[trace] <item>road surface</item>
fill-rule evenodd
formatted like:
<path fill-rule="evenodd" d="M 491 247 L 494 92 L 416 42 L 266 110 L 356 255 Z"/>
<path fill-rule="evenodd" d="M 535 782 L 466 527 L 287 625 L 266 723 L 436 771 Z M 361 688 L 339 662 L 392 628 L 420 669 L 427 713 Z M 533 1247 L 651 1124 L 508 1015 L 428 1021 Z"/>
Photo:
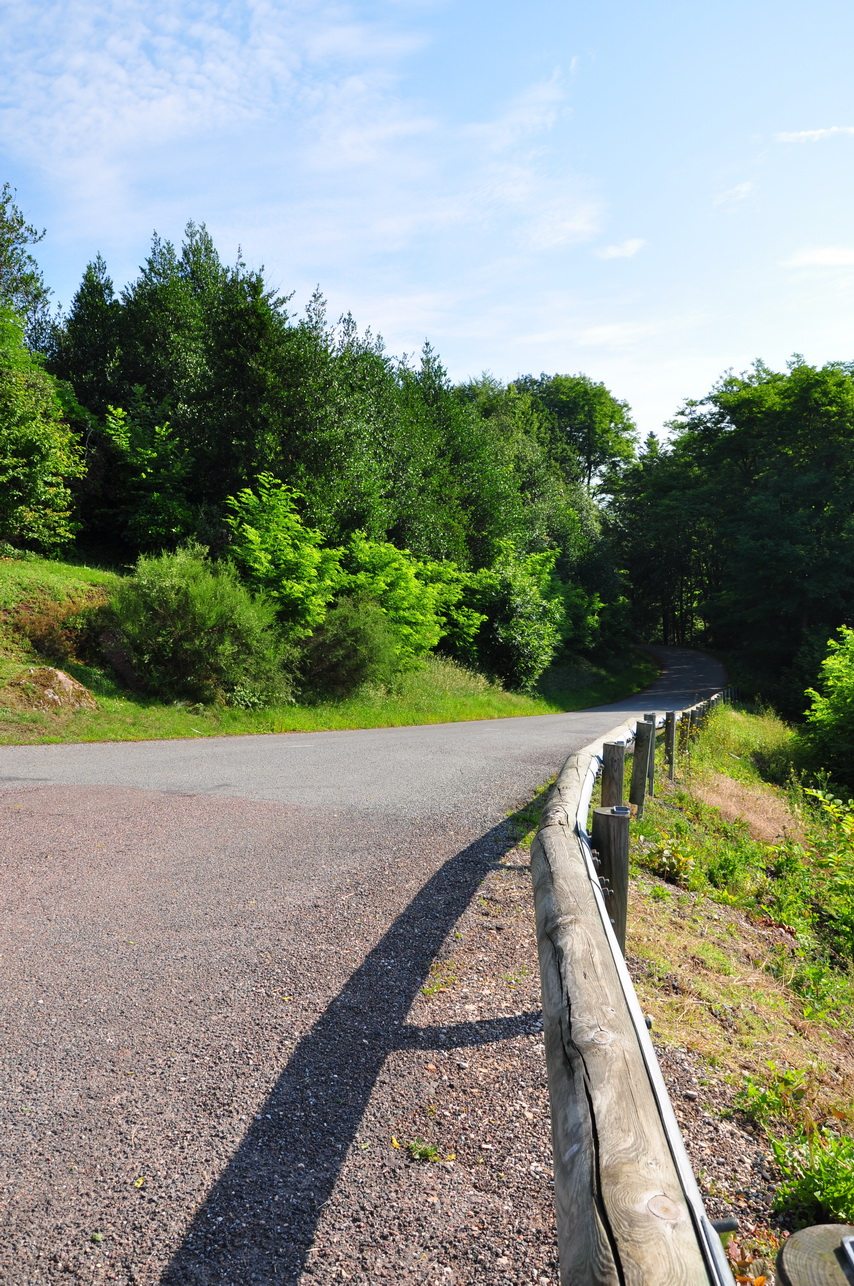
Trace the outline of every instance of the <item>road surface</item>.
<path fill-rule="evenodd" d="M 4 1142 L 0 1151 L 0 1281 L 10 1285 L 77 1281 L 214 1285 L 299 1282 L 321 1217 L 383 1065 L 441 943 L 491 867 L 512 842 L 504 819 L 556 773 L 567 755 L 638 712 L 679 708 L 721 686 L 717 663 L 697 654 L 671 651 L 666 672 L 647 694 L 578 714 L 380 730 L 138 743 L 0 748 L 0 903 L 0 1084 Z"/>

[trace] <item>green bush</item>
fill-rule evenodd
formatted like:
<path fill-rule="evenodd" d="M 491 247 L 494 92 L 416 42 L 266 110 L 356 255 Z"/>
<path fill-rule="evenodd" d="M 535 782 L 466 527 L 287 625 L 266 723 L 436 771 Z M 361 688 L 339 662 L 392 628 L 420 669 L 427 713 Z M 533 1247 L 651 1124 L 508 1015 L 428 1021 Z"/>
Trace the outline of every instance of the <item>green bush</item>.
<path fill-rule="evenodd" d="M 280 621 L 291 639 L 305 638 L 323 623 L 328 606 L 341 582 L 339 569 L 340 551 L 324 547 L 320 532 L 304 524 L 296 509 L 298 493 L 267 472 L 257 478 L 255 491 L 245 488 L 226 502 L 228 513 L 226 521 L 231 533 L 230 555 L 247 581 L 270 596 L 276 603 Z"/>
<path fill-rule="evenodd" d="M 804 737 L 815 766 L 826 769 L 834 780 L 849 787 L 854 787 L 854 629 L 841 625 L 836 638 L 829 639 L 827 653 L 821 664 L 819 683 L 820 691 L 808 688 L 806 695 L 811 704 L 806 713 L 807 726 Z"/>
<path fill-rule="evenodd" d="M 419 561 L 411 554 L 389 543 L 369 540 L 364 533 L 356 531 L 351 537 L 343 552 L 342 563 L 345 593 L 360 600 L 373 600 L 384 612 L 393 637 L 398 668 L 402 670 L 416 666 L 435 647 L 442 635 L 443 628 L 439 610 L 440 587 L 421 578 Z"/>
<path fill-rule="evenodd" d="M 433 590 L 435 597 L 435 609 L 440 625 L 442 650 L 458 656 L 470 655 L 478 631 L 486 619 L 483 613 L 474 610 L 467 602 L 473 581 L 472 573 L 464 571 L 453 561 L 419 560 L 417 573 L 418 579 Z"/>
<path fill-rule="evenodd" d="M 344 595 L 328 612 L 323 624 L 306 644 L 303 672 L 307 689 L 314 695 L 341 698 L 348 696 L 367 683 L 389 686 L 399 669 L 394 631 L 386 614 L 376 601 Z"/>
<path fill-rule="evenodd" d="M 473 660 L 481 668 L 515 689 L 531 692 L 560 647 L 565 620 L 563 596 L 553 577 L 557 554 L 554 550 L 525 555 L 520 554 L 510 542 L 502 541 L 496 563 L 472 576 L 467 604 L 484 617 L 473 642 Z"/>
<path fill-rule="evenodd" d="M 121 584 L 111 606 L 117 642 L 141 688 L 162 697 L 253 708 L 289 698 L 288 670 L 293 659 L 277 628 L 275 608 L 268 600 L 253 596 L 241 583 L 232 565 L 211 563 L 203 546 L 188 545 L 172 553 L 139 558 L 133 575 Z"/>

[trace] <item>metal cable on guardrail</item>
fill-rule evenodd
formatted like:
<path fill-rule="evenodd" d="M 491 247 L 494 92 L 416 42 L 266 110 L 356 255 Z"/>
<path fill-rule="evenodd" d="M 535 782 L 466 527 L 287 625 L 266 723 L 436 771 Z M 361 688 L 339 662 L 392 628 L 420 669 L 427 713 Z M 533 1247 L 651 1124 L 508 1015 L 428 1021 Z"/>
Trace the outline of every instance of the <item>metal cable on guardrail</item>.
<path fill-rule="evenodd" d="M 732 1286 L 733 1281 L 719 1237 L 707 1216 L 613 924 L 586 824 L 602 762 L 603 740 L 633 745 L 636 734 L 626 725 L 568 758 L 550 797 L 531 851 L 555 1162 L 555 1195 L 562 1286 L 663 1286 L 670 1283 L 710 1283 L 714 1286 Z M 706 700 L 681 712 L 683 719 L 710 707 Z"/>

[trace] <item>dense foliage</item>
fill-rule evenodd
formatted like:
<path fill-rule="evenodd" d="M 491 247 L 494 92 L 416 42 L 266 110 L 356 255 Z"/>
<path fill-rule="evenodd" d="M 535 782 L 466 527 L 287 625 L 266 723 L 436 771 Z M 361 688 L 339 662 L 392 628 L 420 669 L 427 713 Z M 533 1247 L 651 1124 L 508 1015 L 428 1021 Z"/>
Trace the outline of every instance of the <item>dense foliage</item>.
<path fill-rule="evenodd" d="M 189 224 L 180 247 L 156 236 L 136 279 L 117 291 L 100 255 L 89 264 L 66 314 L 47 322 L 48 293 L 30 249 L 43 235 L 24 219 L 7 184 L 0 191 L 0 536 L 18 548 L 57 549 L 70 542 L 119 563 L 200 541 L 216 559 L 229 558 L 247 585 L 271 598 L 283 640 L 305 651 L 335 611 L 329 634 L 347 635 L 358 603 L 377 621 L 401 672 L 437 647 L 519 688 L 531 688 L 561 648 L 591 651 L 627 636 L 710 646 L 728 657 L 747 685 L 799 715 L 833 633 L 854 615 L 854 366 L 838 363 L 817 369 L 796 358 L 784 373 L 759 365 L 743 375 L 726 375 L 702 401 L 687 403 L 664 444 L 651 435 L 638 453 L 628 406 L 583 373 L 526 375 L 508 386 L 486 374 L 455 388 L 429 343 L 416 361 L 396 358 L 348 315 L 332 323 L 318 291 L 301 317 L 241 259 L 225 264 L 204 225 Z M 827 708 L 819 701 L 810 717 L 817 747 Z"/>
<path fill-rule="evenodd" d="M 119 651 L 119 666 L 130 669 L 139 688 L 158 695 L 204 703 L 217 702 L 251 708 L 286 699 L 290 693 L 293 659 L 277 628 L 273 604 L 249 593 L 230 564 L 212 564 L 201 546 L 186 546 L 172 553 L 140 557 L 133 574 L 122 581 L 112 601 L 109 616 L 113 628 L 107 628 L 103 645 L 109 653 Z"/>
<path fill-rule="evenodd" d="M 245 583 L 274 602 L 281 636 L 305 652 L 304 665 L 318 677 L 324 669 L 310 640 L 325 629 L 328 642 L 351 635 L 355 603 L 363 606 L 372 623 L 365 633 L 390 645 L 400 673 L 438 646 L 517 687 L 530 688 L 564 643 L 591 650 L 600 645 L 602 621 L 623 623 L 624 581 L 614 570 L 597 498 L 632 456 L 633 426 L 624 405 L 584 376 L 526 377 L 508 386 L 486 376 L 455 388 L 429 343 L 415 362 L 389 356 L 381 340 L 346 316 L 333 325 L 317 292 L 300 318 L 241 258 L 224 264 L 205 227 L 190 223 L 180 248 L 156 236 L 136 279 L 117 292 L 100 255 L 89 264 L 67 312 L 44 331 L 45 370 L 15 341 L 28 373 L 31 406 L 18 388 L 15 410 L 43 445 L 37 480 L 28 479 L 32 503 L 0 535 L 18 546 L 56 547 L 76 536 L 79 547 L 120 562 L 175 549 L 195 540 L 234 564 Z M 47 293 L 27 247 L 39 240 L 4 188 L 0 224 L 0 290 L 12 308 L 43 314 Z M 8 439 L 8 473 L 24 470 Z"/>
<path fill-rule="evenodd" d="M 837 782 L 854 790 L 854 629 L 841 625 L 836 636 L 828 641 L 828 652 L 821 663 L 818 690 L 811 688 L 806 693 L 810 703 L 806 716 L 805 743 L 813 764 L 828 770 Z M 850 833 L 854 837 L 854 820 L 850 820 Z"/>
<path fill-rule="evenodd" d="M 14 313 L 0 303 L 0 540 L 16 545 L 51 551 L 67 543 L 75 531 L 69 483 L 82 472 L 80 453 L 74 436 L 64 420 L 60 389 L 24 344 L 23 327 Z"/>
<path fill-rule="evenodd" d="M 700 641 L 733 658 L 750 686 L 800 716 L 804 689 L 813 682 L 829 636 L 854 614 L 854 366 L 834 363 L 818 369 L 796 358 L 786 372 L 775 372 L 760 364 L 743 376 L 727 375 L 701 403 L 690 403 L 672 426 L 673 440 L 663 448 L 652 438 L 619 478 L 612 512 L 614 528 L 632 584 L 637 623 L 641 629 L 671 642 Z"/>

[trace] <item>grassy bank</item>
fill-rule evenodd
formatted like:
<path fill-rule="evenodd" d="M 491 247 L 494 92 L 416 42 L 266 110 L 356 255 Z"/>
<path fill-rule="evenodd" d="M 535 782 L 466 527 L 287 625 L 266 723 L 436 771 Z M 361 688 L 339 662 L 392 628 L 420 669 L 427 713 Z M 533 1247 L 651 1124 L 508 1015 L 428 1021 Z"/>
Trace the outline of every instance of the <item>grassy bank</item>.
<path fill-rule="evenodd" d="M 120 578 L 114 573 L 66 563 L 29 559 L 0 559 L 0 743 L 14 743 L 147 739 L 378 727 L 547 714 L 604 703 L 642 689 L 656 677 L 657 667 L 644 653 L 632 653 L 607 666 L 584 660 L 553 667 L 545 676 L 539 695 L 514 694 L 440 656 L 431 656 L 422 669 L 403 675 L 393 690 L 366 687 L 349 699 L 253 710 L 162 702 L 129 692 L 105 669 L 80 662 L 68 621 L 109 594 Z M 3 687 L 33 666 L 58 665 L 87 688 L 97 701 L 97 709 L 70 711 L 29 708 L 14 687 Z"/>
<path fill-rule="evenodd" d="M 854 924 L 854 827 L 834 823 L 826 798 L 808 791 L 794 778 L 784 781 L 795 734 L 775 716 L 725 708 L 717 710 L 683 757 L 675 786 L 662 782 L 633 831 L 633 872 L 628 945 L 641 1003 L 654 1013 L 657 1038 L 700 1056 L 716 1077 L 723 1077 L 731 1086 L 731 1108 L 763 1132 L 777 1168 L 776 1212 L 790 1225 L 827 1220 L 854 1220 L 854 1046 L 851 1039 L 854 987 L 852 928 Z"/>

